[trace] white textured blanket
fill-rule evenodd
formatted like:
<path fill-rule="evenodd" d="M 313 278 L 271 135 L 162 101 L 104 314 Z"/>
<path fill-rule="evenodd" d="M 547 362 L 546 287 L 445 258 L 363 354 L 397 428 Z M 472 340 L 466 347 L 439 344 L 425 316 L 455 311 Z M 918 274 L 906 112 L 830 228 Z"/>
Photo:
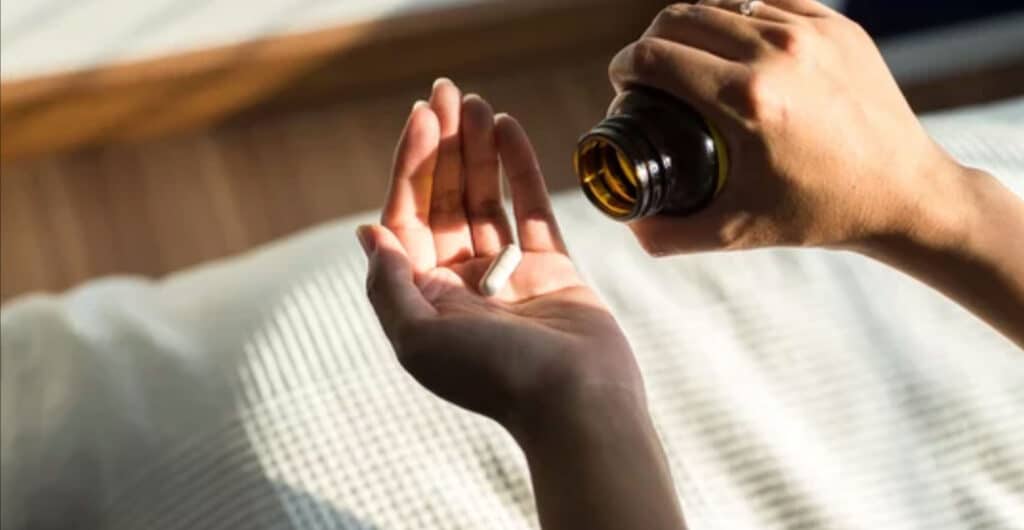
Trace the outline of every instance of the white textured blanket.
<path fill-rule="evenodd" d="M 93 282 L 63 297 L 22 298 L 2 310 L 2 500 L 3 529 L 94 528 L 154 530 L 185 529 L 523 529 L 537 526 L 524 458 L 497 425 L 437 400 L 400 370 L 364 298 L 364 261 L 352 233 L 362 216 L 319 228 L 247 255 L 200 268 L 154 283 L 126 278 Z M 852 254 L 788 250 L 706 255 L 656 261 L 644 256 L 625 229 L 606 220 L 572 193 L 556 201 L 566 235 L 581 270 L 611 304 L 637 351 L 689 522 L 694 529 L 840 528 L 1024 528 L 1024 354 L 960 308 L 898 273 Z M 1019 193 L 1024 191 L 1024 100 L 927 119 L 929 129 L 960 159 L 993 171 Z"/>

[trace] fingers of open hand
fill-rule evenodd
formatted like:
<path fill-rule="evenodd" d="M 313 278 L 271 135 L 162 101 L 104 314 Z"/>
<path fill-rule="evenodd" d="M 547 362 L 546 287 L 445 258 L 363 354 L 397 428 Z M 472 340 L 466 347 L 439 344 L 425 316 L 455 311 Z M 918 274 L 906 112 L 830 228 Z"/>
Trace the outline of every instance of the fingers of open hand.
<path fill-rule="evenodd" d="M 430 102 L 419 102 L 414 106 L 397 148 L 391 185 L 381 220 L 399 239 L 409 254 L 414 269 L 420 272 L 462 261 L 475 255 L 485 256 L 494 255 L 513 240 L 511 228 L 502 206 L 499 164 L 495 136 L 494 114 L 489 104 L 477 95 L 463 98 L 457 86 L 448 79 L 440 79 L 434 85 Z"/>
<path fill-rule="evenodd" d="M 433 230 L 437 263 L 442 266 L 464 260 L 473 255 L 472 238 L 464 206 L 464 190 L 463 157 L 461 133 L 462 97 L 459 88 L 450 80 L 443 78 L 435 82 L 430 100 L 430 106 L 438 118 L 440 130 L 440 141 L 431 197 L 430 225 Z"/>
<path fill-rule="evenodd" d="M 359 228 L 358 236 L 368 258 L 367 295 L 388 337 L 398 346 L 404 338 L 403 335 L 412 323 L 436 315 L 436 311 L 424 297 L 415 282 L 415 274 L 412 263 L 403 243 L 385 226 L 364 226 Z"/>
<path fill-rule="evenodd" d="M 526 133 L 518 122 L 509 115 L 503 114 L 495 119 L 495 130 L 498 149 L 510 186 L 520 244 L 524 251 L 568 253 L 553 212 L 543 176 L 535 153 Z"/>
<path fill-rule="evenodd" d="M 381 221 L 390 232 L 394 233 L 408 254 L 410 262 L 416 271 L 427 271 L 437 265 L 433 235 L 430 225 L 430 200 L 440 135 L 440 127 L 437 116 L 425 101 L 414 105 L 396 150 L 390 187 L 383 209 Z"/>
<path fill-rule="evenodd" d="M 552 209 L 536 155 L 525 133 L 517 122 L 507 115 L 495 116 L 489 104 L 477 95 L 463 96 L 450 80 L 442 79 L 435 84 L 430 104 L 420 103 L 415 106 L 396 152 L 394 175 L 382 218 L 384 225 L 394 233 L 408 254 L 414 270 L 418 272 L 463 261 L 468 257 L 494 255 L 513 241 L 511 228 L 503 208 L 499 166 L 504 166 L 511 188 L 522 250 L 566 252 Z"/>
<path fill-rule="evenodd" d="M 511 228 L 503 206 L 498 155 L 495 137 L 494 111 L 483 98 L 471 93 L 463 99 L 462 112 L 462 142 L 466 181 L 465 206 L 470 225 L 475 256 L 493 256 L 513 241 Z"/>

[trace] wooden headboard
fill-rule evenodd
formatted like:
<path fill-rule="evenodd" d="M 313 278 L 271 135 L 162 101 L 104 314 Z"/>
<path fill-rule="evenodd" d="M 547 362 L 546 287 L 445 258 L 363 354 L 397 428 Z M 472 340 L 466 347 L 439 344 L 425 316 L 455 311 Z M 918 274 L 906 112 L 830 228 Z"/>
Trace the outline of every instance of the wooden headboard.
<path fill-rule="evenodd" d="M 0 159 L 6 162 L 96 145 L 139 140 L 214 125 L 239 116 L 271 110 L 302 108 L 370 94 L 441 72 L 473 72 L 508 64 L 528 65 L 574 54 L 588 55 L 622 43 L 635 36 L 664 2 L 645 0 L 518 0 L 485 2 L 438 9 L 434 12 L 403 15 L 302 34 L 288 35 L 161 58 L 4 83 L 0 95 L 0 113 L 3 141 L 0 145 Z"/>

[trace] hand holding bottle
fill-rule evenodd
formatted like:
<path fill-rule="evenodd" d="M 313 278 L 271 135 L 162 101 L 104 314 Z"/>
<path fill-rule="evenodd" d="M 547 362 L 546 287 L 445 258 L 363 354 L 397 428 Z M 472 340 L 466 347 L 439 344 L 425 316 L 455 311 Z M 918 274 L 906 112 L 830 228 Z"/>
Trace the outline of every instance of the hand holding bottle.
<path fill-rule="evenodd" d="M 611 63 L 610 76 L 619 93 L 638 85 L 660 89 L 690 104 L 720 133 L 728 147 L 730 164 L 725 186 L 707 207 L 691 216 L 651 216 L 634 221 L 630 225 L 643 247 L 655 256 L 701 250 L 734 249 L 784 245 L 831 247 L 857 251 L 896 267 L 950 296 L 1024 347 L 1024 203 L 989 174 L 959 165 L 928 136 L 900 91 L 872 40 L 857 24 L 814 0 L 703 0 L 699 5 L 676 4 L 663 10 L 641 39 L 621 51 Z"/>
<path fill-rule="evenodd" d="M 780 245 L 833 246 L 913 229 L 923 217 L 933 221 L 931 229 L 940 230 L 957 222 L 957 211 L 931 211 L 930 205 L 945 196 L 962 194 L 962 169 L 929 138 L 902 95 L 870 37 L 854 22 L 813 0 L 777 0 L 749 3 L 744 16 L 740 1 L 720 0 L 676 5 L 664 9 L 641 39 L 619 52 L 609 69 L 613 83 L 619 92 L 637 84 L 667 91 L 692 106 L 724 137 L 732 165 L 723 191 L 702 211 L 686 218 L 660 216 L 631 223 L 636 235 L 647 250 L 658 255 L 709 249 L 732 249 Z"/>

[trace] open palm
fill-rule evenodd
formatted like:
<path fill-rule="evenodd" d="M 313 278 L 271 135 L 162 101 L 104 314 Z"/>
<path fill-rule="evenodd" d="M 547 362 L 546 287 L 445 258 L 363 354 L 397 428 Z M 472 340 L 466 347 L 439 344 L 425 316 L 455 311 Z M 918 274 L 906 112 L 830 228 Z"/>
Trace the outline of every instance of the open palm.
<path fill-rule="evenodd" d="M 416 103 L 397 149 L 391 188 L 382 215 L 382 226 L 360 227 L 359 236 L 370 258 L 368 290 L 373 306 L 404 367 L 425 386 L 443 398 L 501 421 L 560 393 L 573 391 L 580 385 L 617 388 L 642 394 L 641 384 L 631 352 L 614 319 L 594 293 L 582 283 L 565 249 L 533 149 L 520 125 L 506 114 L 495 117 L 489 105 L 477 96 L 462 97 L 457 87 L 447 79 L 436 82 L 430 101 Z M 501 248 L 514 242 L 511 226 L 503 207 L 499 168 L 502 164 L 508 177 L 523 260 L 506 287 L 493 297 L 483 297 L 475 287 Z"/>

